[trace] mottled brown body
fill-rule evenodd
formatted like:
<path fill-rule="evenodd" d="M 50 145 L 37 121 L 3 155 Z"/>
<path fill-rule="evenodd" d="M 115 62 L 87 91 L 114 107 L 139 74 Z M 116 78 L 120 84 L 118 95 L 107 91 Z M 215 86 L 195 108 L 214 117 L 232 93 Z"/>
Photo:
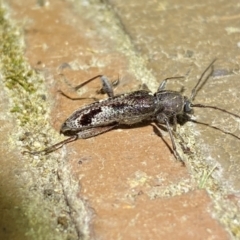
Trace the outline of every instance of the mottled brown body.
<path fill-rule="evenodd" d="M 154 94 L 148 91 L 142 90 L 137 91 L 108 98 L 108 99 L 92 103 L 77 110 L 64 122 L 61 128 L 61 133 L 68 136 L 76 134 L 81 138 L 87 138 L 99 134 L 99 131 L 94 132 L 101 127 L 108 126 L 112 128 L 118 125 L 123 124 L 130 125 L 141 122 L 144 120 L 154 121 L 156 120 L 160 123 L 164 123 L 165 119 L 183 113 L 186 98 L 182 96 L 179 92 L 162 90 Z M 90 132 L 86 129 L 92 129 Z M 88 132 L 89 136 L 85 133 Z"/>
<path fill-rule="evenodd" d="M 193 107 L 210 108 L 225 112 L 235 117 L 240 118 L 237 114 L 232 113 L 228 111 L 215 106 L 210 106 L 199 104 L 191 104 L 198 90 L 198 87 L 202 79 L 206 72 L 213 66 L 214 60 L 203 73 L 194 88 L 193 88 L 191 96 L 188 98 L 176 91 L 164 90 L 168 79 L 165 79 L 160 85 L 156 93 L 151 93 L 150 91 L 142 90 L 132 92 L 125 94 L 114 96 L 112 85 L 105 76 L 99 75 L 90 79 L 75 87 L 75 89 L 78 89 L 96 78 L 100 78 L 102 82 L 102 91 L 107 94 L 109 98 L 89 104 L 78 109 L 62 124 L 60 133 L 70 137 L 65 140 L 47 148 L 41 151 L 31 152 L 31 154 L 48 153 L 54 151 L 62 146 L 79 138 L 85 139 L 95 136 L 110 130 L 120 125 L 132 125 L 146 120 L 147 121 L 155 122 L 157 125 L 162 124 L 166 125 L 168 131 L 172 142 L 172 149 L 176 158 L 182 160 L 177 151 L 173 135 L 176 125 L 178 115 L 191 115 Z M 227 133 L 229 134 L 239 139 L 240 138 L 233 134 Z M 170 125 L 170 121 L 173 125 L 173 131 Z M 209 74 L 207 78 L 211 75 Z"/>

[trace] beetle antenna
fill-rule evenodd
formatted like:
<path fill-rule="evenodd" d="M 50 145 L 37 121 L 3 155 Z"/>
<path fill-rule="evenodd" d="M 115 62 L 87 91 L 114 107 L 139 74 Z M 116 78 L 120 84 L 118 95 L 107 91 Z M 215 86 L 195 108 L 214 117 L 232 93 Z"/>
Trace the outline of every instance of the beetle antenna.
<path fill-rule="evenodd" d="M 234 113 L 228 111 L 222 108 L 221 108 L 214 106 L 209 105 L 197 104 L 191 104 L 190 106 L 194 108 L 194 107 L 205 108 L 209 108 L 221 111 L 229 114 L 230 115 L 231 115 L 237 118 L 240 118 L 240 116 Z"/>
<path fill-rule="evenodd" d="M 204 125 L 204 126 L 212 128 L 225 134 L 227 134 L 239 140 L 240 140 L 240 137 L 239 137 L 236 135 L 230 132 L 222 130 L 221 128 L 214 126 L 210 125 L 210 124 L 198 121 L 193 119 L 191 119 L 187 120 L 197 124 Z"/>
<path fill-rule="evenodd" d="M 214 59 L 204 71 L 201 75 L 197 83 L 192 90 L 190 98 L 189 97 L 190 102 L 193 101 L 197 93 L 203 86 L 210 76 L 212 74 L 213 70 L 213 66 L 214 62 L 218 59 Z M 202 84 L 201 82 L 205 74 L 206 74 L 206 72 L 211 68 L 212 68 L 211 72 L 208 75 L 205 80 L 205 81 L 202 82 Z M 201 85 L 198 89 L 198 87 L 200 83 L 201 83 Z"/>

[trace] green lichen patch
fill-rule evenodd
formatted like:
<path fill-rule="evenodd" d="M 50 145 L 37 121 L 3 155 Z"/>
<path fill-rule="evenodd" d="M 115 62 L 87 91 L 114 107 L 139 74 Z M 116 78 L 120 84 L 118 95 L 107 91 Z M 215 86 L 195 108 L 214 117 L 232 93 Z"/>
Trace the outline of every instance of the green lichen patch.
<path fill-rule="evenodd" d="M 21 42 L 18 41 L 20 36 L 19 31 L 8 22 L 5 17 L 4 11 L 1 7 L 0 12 L 0 28 L 1 42 L 0 46 L 1 56 L 1 68 L 4 78 L 5 85 L 10 89 L 16 88 L 15 91 L 17 90 L 22 91 L 18 88 L 21 88 L 29 93 L 33 93 L 37 90 L 34 85 L 31 81 L 31 78 L 34 74 L 33 70 L 26 66 L 25 60 L 23 56 L 23 50 Z"/>
<path fill-rule="evenodd" d="M 21 218 L 16 219 L 15 229 L 21 229 L 26 239 L 76 239 L 76 233 L 74 225 L 69 214 L 69 207 L 66 203 L 61 184 L 58 179 L 57 170 L 59 166 L 57 154 L 53 154 L 50 156 L 25 156 L 20 153 L 26 150 L 33 150 L 35 146 L 41 149 L 57 140 L 58 134 L 52 128 L 49 123 L 49 101 L 46 101 L 46 90 L 43 81 L 43 76 L 30 67 L 24 56 L 24 44 L 23 37 L 20 30 L 12 23 L 5 10 L 0 5 L 0 49 L 1 53 L 0 58 L 1 88 L 7 96 L 9 111 L 1 114 L 4 121 L 14 122 L 11 131 L 7 132 L 7 141 L 8 146 L 11 150 L 11 154 L 8 154 L 8 159 L 12 153 L 14 165 L 8 166 L 8 172 L 7 181 L 5 174 L 0 174 L 1 182 L 7 182 L 11 184 L 15 190 L 13 194 L 17 200 L 16 203 L 9 201 L 9 211 L 13 215 L 17 208 L 21 209 L 27 224 L 23 226 Z M 11 188 L 8 183 L 7 190 L 11 193 Z M 0 153 L 4 156 L 4 150 Z M 2 199 L 0 205 L 2 207 Z"/>
<path fill-rule="evenodd" d="M 41 85 L 43 81 L 41 77 L 37 75 L 33 69 L 26 63 L 24 56 L 24 47 L 21 36 L 20 32 L 15 26 L 11 25 L 7 19 L 3 8 L 0 8 L 0 53 L 1 51 L 0 60 L 0 68 L 2 76 L 2 80 L 4 84 L 8 89 L 12 100 L 12 107 L 11 112 L 17 115 L 17 118 L 20 122 L 20 126 L 24 126 L 29 122 L 29 118 L 36 116 L 43 113 L 41 109 L 45 108 L 40 106 L 42 101 L 38 95 L 33 96 Z M 35 99 L 39 101 L 40 107 L 35 106 L 37 105 L 32 104 Z"/>

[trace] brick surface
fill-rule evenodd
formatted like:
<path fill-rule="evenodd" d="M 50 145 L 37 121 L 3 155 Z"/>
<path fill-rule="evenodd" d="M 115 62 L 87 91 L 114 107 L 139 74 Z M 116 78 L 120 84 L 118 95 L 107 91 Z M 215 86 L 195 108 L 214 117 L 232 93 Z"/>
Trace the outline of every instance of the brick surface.
<path fill-rule="evenodd" d="M 119 128 L 93 138 L 73 142 L 52 155 L 48 155 L 44 161 L 49 162 L 56 160 L 57 166 L 52 167 L 46 166 L 44 173 L 34 176 L 40 179 L 51 171 L 59 182 L 59 196 L 68 208 L 68 217 L 62 217 L 61 213 L 65 212 L 64 207 L 49 201 L 49 208 L 55 207 L 55 211 L 48 210 L 52 218 L 52 224 L 46 231 L 58 232 L 54 239 L 135 239 L 228 239 L 238 236 L 238 222 L 239 212 L 237 206 L 238 176 L 230 178 L 224 167 L 222 176 L 230 185 L 232 191 L 227 191 L 217 171 L 214 180 L 210 175 L 204 189 L 200 189 L 201 183 L 210 171 L 218 170 L 226 161 L 224 153 L 228 151 L 230 147 L 223 147 L 222 159 L 214 169 L 214 162 L 201 161 L 206 158 L 207 151 L 196 150 L 187 126 L 182 133 L 186 137 L 185 142 L 194 154 L 185 154 L 186 166 L 175 160 L 170 150 L 171 142 L 166 131 L 161 131 L 164 141 L 155 133 L 153 125 L 140 124 L 134 127 Z M 148 3 L 131 1 L 127 4 L 117 1 L 102 2 L 94 1 L 29 1 L 8 1 L 8 10 L 11 14 L 9 19 L 16 22 L 19 28 L 23 28 L 25 45 L 25 56 L 31 67 L 45 79 L 47 104 L 50 109 L 51 125 L 57 132 L 64 120 L 76 109 L 91 102 L 91 100 L 73 101 L 59 94 L 59 89 L 73 97 L 96 97 L 100 99 L 106 97 L 96 93 L 101 86 L 99 81 L 92 82 L 77 93 L 70 88 L 98 74 L 104 74 L 113 80 L 120 77 L 120 85 L 115 89 L 117 94 L 135 90 L 145 83 L 154 91 L 162 79 L 171 76 L 184 75 L 190 70 L 190 77 L 200 74 L 211 60 L 217 56 L 212 49 L 215 43 L 219 52 L 223 50 L 215 32 L 210 34 L 215 15 L 210 18 L 209 14 L 214 7 L 214 3 L 205 10 L 203 3 L 190 5 L 186 2 L 172 1 L 172 7 L 167 3 Z M 196 44 L 198 36 L 202 30 L 201 36 L 210 36 L 211 46 L 207 46 L 205 37 Z M 35 233 L 45 223 L 40 223 L 30 235 L 40 239 Z M 50 137 L 40 148 L 59 140 Z M 192 72 L 191 62 L 198 63 L 197 74 Z M 30 162 L 41 157 L 26 156 L 24 160 Z M 61 70 L 64 63 L 68 63 L 72 67 Z M 191 81 L 186 80 L 188 86 L 193 86 L 196 78 Z M 43 126 L 41 130 L 46 136 L 50 133 Z M 208 134 L 205 138 L 211 142 L 215 138 Z M 231 217 L 231 210 L 234 210 L 236 225 Z M 40 130 L 28 129 L 33 136 Z M 219 70 L 228 68 L 220 62 Z M 182 83 L 174 86 L 171 82 L 168 86 L 180 88 Z M 224 23 L 231 20 L 218 16 Z M 202 11 L 193 19 L 194 11 Z M 229 71 L 233 75 L 234 63 Z M 202 147 L 205 140 L 198 139 Z M 236 138 L 233 142 L 233 151 L 236 146 Z M 225 59 L 232 57 L 229 51 Z M 237 162 L 237 155 L 231 155 Z M 200 93 L 200 100 L 205 99 Z M 195 24 L 201 24 L 197 29 Z M 208 19 L 210 25 L 205 24 Z M 26 222 L 26 229 L 30 226 Z M 36 181 L 36 185 L 41 183 Z M 235 61 L 239 60 L 236 56 Z"/>

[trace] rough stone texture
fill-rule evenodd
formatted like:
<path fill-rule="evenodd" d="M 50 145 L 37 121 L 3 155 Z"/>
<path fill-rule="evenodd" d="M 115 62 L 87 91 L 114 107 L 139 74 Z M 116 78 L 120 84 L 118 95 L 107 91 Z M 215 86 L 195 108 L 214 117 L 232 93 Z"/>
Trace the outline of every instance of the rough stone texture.
<path fill-rule="evenodd" d="M 130 1 L 126 4 L 121 1 L 27 1 L 8 1 L 7 5 L 8 20 L 14 22 L 23 33 L 25 44 L 25 56 L 30 65 L 45 81 L 41 84 L 42 88 L 35 95 L 44 97 L 46 110 L 39 119 L 31 119 L 32 123 L 20 127 L 18 118 L 15 123 L 8 127 L 18 115 L 9 114 L 9 110 L 16 100 L 11 98 L 11 90 L 2 90 L 1 96 L 9 96 L 9 103 L 2 105 L 3 118 L 2 142 L 9 131 L 16 135 L 11 141 L 13 158 L 2 144 L 1 153 L 2 165 L 1 180 L 5 195 L 15 199 L 13 192 L 17 194 L 18 203 L 1 197 L 2 220 L 1 239 L 25 239 L 26 235 L 31 239 L 191 239 L 227 239 L 240 237 L 239 224 L 239 151 L 238 147 L 239 140 L 213 129 L 190 124 L 177 128 L 191 152 L 183 155 L 186 162 L 186 166 L 175 160 L 170 151 L 171 144 L 167 132 L 161 131 L 164 141 L 154 131 L 153 125 L 139 125 L 134 128 L 128 127 L 114 130 L 99 136 L 85 140 L 79 140 L 46 157 L 21 155 L 21 151 L 27 149 L 43 148 L 61 139 L 49 126 L 48 112 L 51 112 L 51 125 L 57 132 L 63 121 L 77 108 L 92 101 L 91 100 L 73 101 L 59 94 L 59 88 L 70 96 L 104 98 L 96 92 L 101 88 L 100 81 L 92 82 L 77 93 L 70 87 L 99 74 L 104 74 L 113 80 L 120 77 L 120 85 L 115 89 L 117 94 L 137 89 L 145 82 L 153 92 L 163 78 L 174 76 L 188 76 L 183 80 L 174 80 L 169 82 L 169 88 L 179 90 L 185 85 L 187 96 L 203 71 L 214 58 L 219 58 L 215 65 L 214 78 L 210 78 L 197 96 L 196 102 L 202 102 L 227 108 L 234 112 L 239 112 L 238 97 L 239 56 L 235 53 L 240 50 L 237 38 L 239 17 L 237 13 L 238 3 L 231 4 L 226 1 L 211 2 L 183 1 Z M 197 110 L 198 120 L 212 122 L 225 131 L 230 131 L 239 136 L 239 124 L 236 119 L 223 115 L 218 112 L 213 113 Z M 13 214 L 21 205 L 24 213 Z M 39 100 L 34 99 L 31 104 L 38 106 Z M 72 67 L 62 69 L 66 62 Z M 19 143 L 17 136 L 25 136 Z M 21 173 L 16 180 L 16 171 Z M 16 141 L 21 148 L 16 148 Z M 9 209 L 9 214 L 3 209 Z M 36 211 L 36 217 L 31 213 Z"/>

